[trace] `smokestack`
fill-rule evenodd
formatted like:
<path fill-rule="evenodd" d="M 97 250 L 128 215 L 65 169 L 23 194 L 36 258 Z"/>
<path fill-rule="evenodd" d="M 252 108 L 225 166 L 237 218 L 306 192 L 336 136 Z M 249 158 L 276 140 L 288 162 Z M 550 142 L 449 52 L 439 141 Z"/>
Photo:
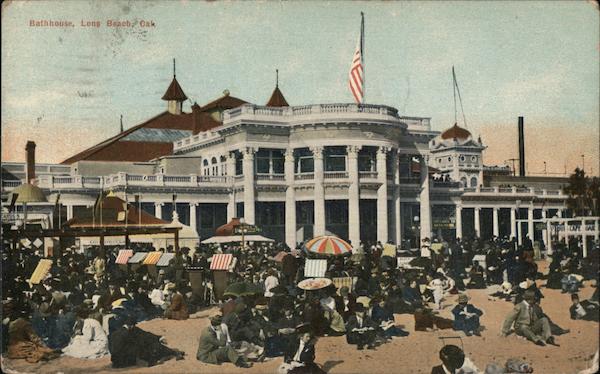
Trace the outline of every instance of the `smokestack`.
<path fill-rule="evenodd" d="M 518 119 L 519 152 L 519 169 L 520 167 L 519 175 L 521 176 L 525 176 L 525 155 L 524 132 L 524 120 L 522 116 L 519 116 Z"/>
<path fill-rule="evenodd" d="M 26 152 L 26 174 L 25 183 L 31 183 L 32 180 L 35 179 L 35 152 L 36 144 L 32 141 L 28 141 L 25 148 Z"/>

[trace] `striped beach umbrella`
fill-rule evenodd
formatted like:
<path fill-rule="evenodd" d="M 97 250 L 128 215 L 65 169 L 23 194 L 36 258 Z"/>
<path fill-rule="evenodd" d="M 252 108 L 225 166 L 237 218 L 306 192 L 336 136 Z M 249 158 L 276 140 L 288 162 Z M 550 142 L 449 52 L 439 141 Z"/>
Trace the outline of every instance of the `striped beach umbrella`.
<path fill-rule="evenodd" d="M 350 244 L 343 240 L 337 237 L 333 236 L 320 236 L 312 239 L 305 244 L 304 249 L 308 252 L 323 255 L 343 255 L 352 253 L 352 248 Z"/>

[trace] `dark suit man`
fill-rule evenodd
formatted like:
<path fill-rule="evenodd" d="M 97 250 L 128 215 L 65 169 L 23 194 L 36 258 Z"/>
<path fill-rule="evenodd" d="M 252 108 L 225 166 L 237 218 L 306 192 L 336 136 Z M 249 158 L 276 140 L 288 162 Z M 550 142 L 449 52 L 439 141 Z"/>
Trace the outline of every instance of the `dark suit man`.
<path fill-rule="evenodd" d="M 374 349 L 374 344 L 373 346 L 377 326 L 365 313 L 365 309 L 362 303 L 357 303 L 355 307 L 355 314 L 349 318 L 346 324 L 346 336 L 348 344 L 357 344 L 358 350 L 362 350 L 366 344 L 368 349 Z"/>
<path fill-rule="evenodd" d="M 314 362 L 315 358 L 315 349 L 312 333 L 306 332 L 301 335 L 299 339 L 296 339 L 286 352 L 284 356 L 284 361 L 293 367 L 288 372 L 288 374 L 324 374 L 325 372 Z"/>
<path fill-rule="evenodd" d="M 237 366 L 246 368 L 250 366 L 238 354 L 234 348 L 227 344 L 227 333 L 221 328 L 222 318 L 220 315 L 211 318 L 211 325 L 204 330 L 201 335 L 199 340 L 199 344 L 196 357 L 200 361 L 211 364 L 219 364 L 223 362 L 232 362 Z"/>
<path fill-rule="evenodd" d="M 463 351 L 458 347 L 454 345 L 445 345 L 440 351 L 439 356 L 443 364 L 432 368 L 431 374 L 445 374 L 449 373 L 454 374 L 459 369 L 463 366 L 465 360 L 465 356 Z"/>

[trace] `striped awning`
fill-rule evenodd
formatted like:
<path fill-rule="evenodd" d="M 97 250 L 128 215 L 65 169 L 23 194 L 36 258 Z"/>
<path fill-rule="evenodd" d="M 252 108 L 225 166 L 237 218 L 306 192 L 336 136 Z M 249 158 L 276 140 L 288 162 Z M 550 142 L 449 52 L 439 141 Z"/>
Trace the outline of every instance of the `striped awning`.
<path fill-rule="evenodd" d="M 213 255 L 212 260 L 210 266 L 210 270 L 228 270 L 229 266 L 230 265 L 233 258 L 233 254 L 217 254 Z"/>
<path fill-rule="evenodd" d="M 137 252 L 129 259 L 128 263 L 132 264 L 136 264 L 141 262 L 145 259 L 148 254 L 148 252 Z"/>
<path fill-rule="evenodd" d="M 308 277 L 312 277 L 319 278 L 324 277 L 327 267 L 327 259 L 307 259 L 305 262 L 304 276 L 308 278 Z"/>
<path fill-rule="evenodd" d="M 163 254 L 163 253 L 159 251 L 154 251 L 156 252 L 150 252 L 146 257 L 143 262 L 144 265 L 156 265 L 160 259 Z"/>
<path fill-rule="evenodd" d="M 162 255 L 156 264 L 156 266 L 168 266 L 170 260 L 174 258 L 176 254 L 172 253 L 163 253 Z"/>
<path fill-rule="evenodd" d="M 116 260 L 116 264 L 127 264 L 128 260 L 133 256 L 133 250 L 129 249 L 123 249 L 125 250 L 120 250 Z"/>
<path fill-rule="evenodd" d="M 41 259 L 35 269 L 30 278 L 29 284 L 38 284 L 42 281 L 41 280 L 45 278 L 49 271 L 53 263 L 53 261 L 49 259 Z"/>
<path fill-rule="evenodd" d="M 336 287 L 338 291 L 338 295 L 339 294 L 339 290 L 340 288 L 345 286 L 346 287 L 351 291 L 353 291 L 354 278 L 350 277 L 335 277 L 333 278 L 332 279 L 333 283 Z"/>

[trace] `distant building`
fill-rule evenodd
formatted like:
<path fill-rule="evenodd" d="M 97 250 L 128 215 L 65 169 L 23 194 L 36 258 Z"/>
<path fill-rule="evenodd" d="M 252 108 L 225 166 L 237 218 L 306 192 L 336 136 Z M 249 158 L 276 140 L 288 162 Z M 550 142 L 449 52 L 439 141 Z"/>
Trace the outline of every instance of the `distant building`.
<path fill-rule="evenodd" d="M 211 236 L 217 227 L 238 216 L 262 227 L 264 234 L 293 246 L 313 236 L 331 233 L 349 240 L 356 246 L 362 241 L 399 242 L 409 240 L 414 247 L 420 237 L 483 237 L 502 236 L 545 240 L 542 226 L 534 223 L 542 218 L 569 215 L 561 189 L 567 182 L 567 178 L 511 177 L 509 167 L 483 166 L 482 154 L 486 147 L 467 130 L 456 125 L 440 133 L 431 129 L 429 118 L 403 116 L 394 108 L 382 105 L 332 104 L 289 106 L 278 84 L 266 105 L 255 105 L 234 97 L 226 90 L 223 96 L 203 106 L 192 105 L 190 114 L 183 112 L 183 102 L 188 98 L 174 76 L 164 96 L 167 110 L 67 159 L 59 165 L 39 165 L 37 183 L 48 195 L 50 205 L 60 193 L 62 221 L 93 204 L 100 190 L 110 190 L 131 202 L 138 200 L 141 208 L 160 218 L 169 219 L 176 207 L 181 222 L 195 227 L 201 238 Z M 25 164 L 2 162 L 3 182 L 3 205 L 9 191 L 23 180 Z"/>

